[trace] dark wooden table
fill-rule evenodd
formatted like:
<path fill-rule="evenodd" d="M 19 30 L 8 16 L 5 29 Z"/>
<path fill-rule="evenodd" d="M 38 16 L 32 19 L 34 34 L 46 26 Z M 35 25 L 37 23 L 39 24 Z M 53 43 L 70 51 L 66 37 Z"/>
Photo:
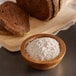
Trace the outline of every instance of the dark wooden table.
<path fill-rule="evenodd" d="M 2 48 L 0 50 L 0 76 L 76 76 L 76 25 L 73 26 L 69 29 L 65 31 L 61 31 L 57 36 L 61 37 L 65 42 L 67 47 L 67 51 L 65 56 L 61 63 L 55 68 L 51 70 L 45 71 L 41 71 L 35 70 L 28 66 L 27 64 L 22 57 L 20 53 L 21 52 L 12 53 L 7 51 L 6 49 Z"/>

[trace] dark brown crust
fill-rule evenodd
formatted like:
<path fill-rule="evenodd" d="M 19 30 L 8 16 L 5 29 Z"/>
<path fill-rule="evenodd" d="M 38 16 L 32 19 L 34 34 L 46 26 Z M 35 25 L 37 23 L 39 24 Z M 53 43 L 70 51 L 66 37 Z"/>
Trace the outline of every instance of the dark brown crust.
<path fill-rule="evenodd" d="M 60 0 L 53 0 L 54 8 L 54 16 L 56 16 L 60 8 Z"/>
<path fill-rule="evenodd" d="M 61 7 L 61 0 L 59 0 L 59 10 Z"/>
<path fill-rule="evenodd" d="M 0 35 L 13 35 L 11 33 L 4 28 L 4 24 L 5 25 L 3 21 L 1 19 L 0 22 Z"/>
<path fill-rule="evenodd" d="M 7 1 L 9 2 L 6 2 L 0 6 L 0 20 L 1 18 L 4 22 L 5 23 L 4 28 L 11 32 L 12 33 L 19 36 L 23 36 L 25 32 L 26 34 L 30 29 L 29 21 L 29 17 L 28 14 L 18 7 L 15 3 L 11 2 Z"/>
<path fill-rule="evenodd" d="M 49 20 L 53 18 L 54 16 L 54 5 L 52 0 L 51 1 L 51 4 L 50 1 L 51 0 L 47 0 L 49 3 L 48 2 L 49 8 L 49 16 L 47 20 Z"/>
<path fill-rule="evenodd" d="M 17 0 L 18 5 L 22 7 L 23 9 L 28 11 L 31 15 L 32 16 L 37 18 L 41 20 L 51 19 L 53 16 L 53 9 L 52 0 Z"/>

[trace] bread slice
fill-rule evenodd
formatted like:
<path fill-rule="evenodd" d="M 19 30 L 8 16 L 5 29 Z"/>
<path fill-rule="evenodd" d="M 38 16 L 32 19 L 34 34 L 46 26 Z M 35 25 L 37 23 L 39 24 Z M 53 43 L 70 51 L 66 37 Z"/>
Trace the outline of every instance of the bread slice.
<path fill-rule="evenodd" d="M 4 27 L 5 24 L 4 23 L 1 19 L 0 22 L 0 35 L 12 35 L 11 32 L 7 31 Z"/>
<path fill-rule="evenodd" d="M 0 18 L 4 23 L 4 25 L 5 23 L 4 28 L 13 34 L 17 36 L 22 36 L 30 30 L 29 19 L 29 15 L 16 5 L 15 3 L 9 1 L 4 3 L 0 6 Z"/>
<path fill-rule="evenodd" d="M 60 0 L 53 0 L 54 8 L 54 16 L 56 16 L 60 8 Z"/>
<path fill-rule="evenodd" d="M 41 20 L 45 20 L 50 19 L 53 17 L 53 1 L 51 0 L 17 0 L 17 4 L 22 7 L 25 11 L 27 10 L 30 14 L 32 16 L 37 18 Z"/>

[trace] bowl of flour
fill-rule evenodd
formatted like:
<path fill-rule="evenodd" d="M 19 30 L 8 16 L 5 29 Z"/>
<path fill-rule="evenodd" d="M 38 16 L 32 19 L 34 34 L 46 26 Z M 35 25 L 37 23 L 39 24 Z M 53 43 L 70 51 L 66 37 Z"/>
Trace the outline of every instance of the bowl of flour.
<path fill-rule="evenodd" d="M 63 58 L 66 52 L 66 46 L 63 40 L 60 38 L 56 36 L 49 34 L 38 34 L 31 36 L 23 41 L 22 45 L 21 46 L 21 53 L 24 58 L 28 64 L 32 66 L 33 68 L 41 70 L 45 70 L 53 68 L 60 63 L 60 62 Z"/>

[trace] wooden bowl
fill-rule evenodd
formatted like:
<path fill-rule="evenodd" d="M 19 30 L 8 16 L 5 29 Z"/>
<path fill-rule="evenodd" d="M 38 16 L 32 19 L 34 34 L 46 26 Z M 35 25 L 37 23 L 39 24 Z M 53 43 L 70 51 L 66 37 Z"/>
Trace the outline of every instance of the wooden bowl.
<path fill-rule="evenodd" d="M 64 56 L 66 52 L 66 46 L 63 40 L 56 36 L 54 36 L 50 34 L 38 34 L 31 36 L 25 40 L 23 42 L 21 46 L 21 53 L 24 58 L 28 63 L 30 65 L 34 68 L 40 70 L 47 70 L 53 68 L 60 63 L 60 62 Z M 28 44 L 28 43 L 37 38 L 42 38 L 43 37 L 48 37 L 56 39 L 59 43 L 60 47 L 60 54 L 55 58 L 54 59 L 45 61 L 41 61 L 37 60 L 37 61 L 32 59 L 29 55 L 28 57 L 28 54 L 27 54 L 25 49 Z"/>

